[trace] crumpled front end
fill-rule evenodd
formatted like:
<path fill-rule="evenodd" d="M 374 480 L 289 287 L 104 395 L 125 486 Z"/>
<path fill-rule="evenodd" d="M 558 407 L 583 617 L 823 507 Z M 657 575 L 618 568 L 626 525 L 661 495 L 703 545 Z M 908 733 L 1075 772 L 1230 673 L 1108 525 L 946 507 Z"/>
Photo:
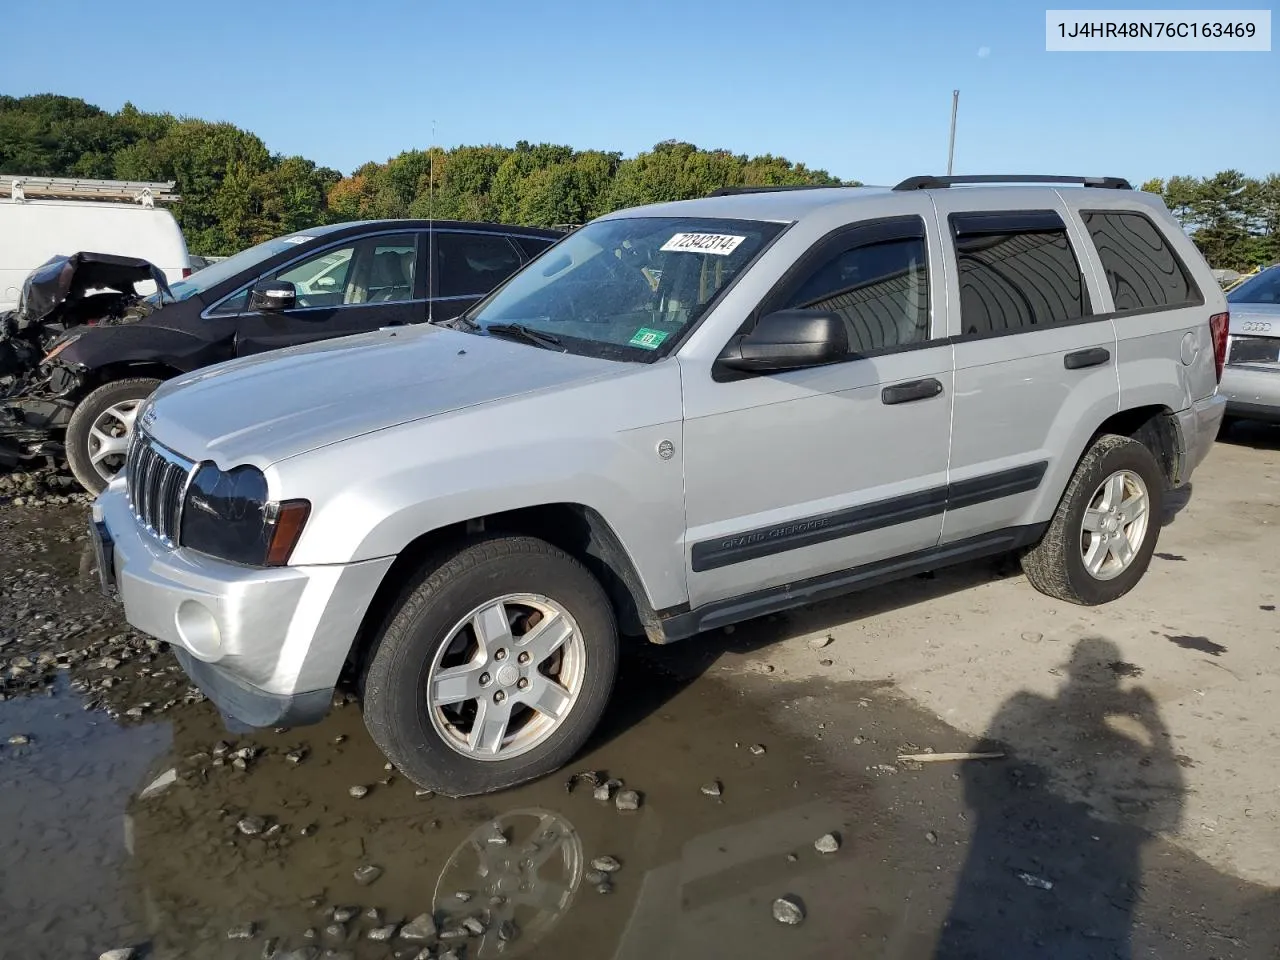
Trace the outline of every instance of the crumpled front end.
<path fill-rule="evenodd" d="M 65 427 L 75 406 L 72 400 L 80 385 L 80 377 L 70 367 L 57 363 L 57 355 L 77 338 L 77 327 L 135 322 L 155 308 L 136 293 L 135 283 L 153 281 L 163 296 L 170 294 L 163 272 L 146 260 L 83 251 L 70 256 L 55 256 L 30 273 L 24 282 L 18 309 L 0 314 L 0 467 L 12 467 L 21 461 L 62 455 L 62 447 L 55 439 Z"/>

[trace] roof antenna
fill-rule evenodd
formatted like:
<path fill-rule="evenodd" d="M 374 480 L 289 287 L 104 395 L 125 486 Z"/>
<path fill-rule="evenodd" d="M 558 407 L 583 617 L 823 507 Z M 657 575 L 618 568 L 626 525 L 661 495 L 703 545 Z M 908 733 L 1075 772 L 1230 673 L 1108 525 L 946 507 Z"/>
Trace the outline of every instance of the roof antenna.
<path fill-rule="evenodd" d="M 428 215 L 429 224 L 428 235 L 428 323 L 434 323 L 434 299 L 431 287 L 433 276 L 436 272 L 435 267 L 434 210 L 433 202 L 434 186 L 434 153 L 436 138 L 436 122 L 433 118 L 431 144 L 429 148 L 429 192 Z M 437 282 L 439 277 L 434 277 Z"/>

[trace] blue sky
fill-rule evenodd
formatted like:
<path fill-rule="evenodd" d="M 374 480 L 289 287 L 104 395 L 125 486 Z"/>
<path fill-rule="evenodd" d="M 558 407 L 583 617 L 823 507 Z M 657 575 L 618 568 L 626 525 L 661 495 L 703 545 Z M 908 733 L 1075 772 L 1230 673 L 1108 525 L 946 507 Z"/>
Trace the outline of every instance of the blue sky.
<path fill-rule="evenodd" d="M 111 110 L 130 100 L 141 109 L 230 121 L 260 135 L 274 152 L 298 153 L 343 171 L 415 147 L 442 144 L 548 141 L 634 153 L 669 137 L 750 154 L 771 152 L 865 182 L 882 183 L 945 168 L 951 90 L 961 89 L 955 172 L 1063 172 L 1128 176 L 1206 175 L 1232 166 L 1254 176 L 1280 170 L 1280 52 L 1224 53 L 1047 53 L 1044 49 L 1044 3 L 990 3 L 724 2 L 720 0 L 551 2 L 289 0 L 102 3 L 62 3 L 11 3 L 6 10 L 0 93 L 53 92 L 78 96 Z"/>

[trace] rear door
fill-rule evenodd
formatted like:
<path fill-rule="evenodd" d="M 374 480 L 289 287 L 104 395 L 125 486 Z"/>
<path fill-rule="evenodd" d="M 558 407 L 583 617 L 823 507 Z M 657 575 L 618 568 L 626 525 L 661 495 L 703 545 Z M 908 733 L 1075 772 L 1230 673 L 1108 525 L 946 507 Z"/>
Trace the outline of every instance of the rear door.
<path fill-rule="evenodd" d="M 1050 515 L 1089 433 L 1118 409 L 1115 332 L 1106 313 L 1094 313 L 1101 291 L 1083 249 L 1081 233 L 1072 228 L 1060 199 L 1054 191 L 1019 192 L 1033 202 L 1020 209 L 1009 209 L 1008 190 L 989 192 L 986 203 L 960 188 L 934 194 L 939 223 L 948 247 L 948 295 L 960 309 L 952 315 L 952 340 L 955 352 L 955 404 L 949 472 L 949 497 L 941 541 L 948 543 L 1004 529 L 1026 527 Z"/>
<path fill-rule="evenodd" d="M 451 318 L 463 313 L 522 266 L 526 258 L 510 237 L 500 233 L 457 230 L 434 230 L 432 234 L 431 318 L 437 321 Z"/>
<path fill-rule="evenodd" d="M 237 326 L 236 355 L 252 354 L 297 344 L 372 331 L 387 326 L 424 320 L 425 284 L 418 275 L 418 232 L 400 231 L 345 238 L 283 265 L 259 279 L 293 282 L 298 296 L 294 308 L 278 312 L 243 312 Z"/>

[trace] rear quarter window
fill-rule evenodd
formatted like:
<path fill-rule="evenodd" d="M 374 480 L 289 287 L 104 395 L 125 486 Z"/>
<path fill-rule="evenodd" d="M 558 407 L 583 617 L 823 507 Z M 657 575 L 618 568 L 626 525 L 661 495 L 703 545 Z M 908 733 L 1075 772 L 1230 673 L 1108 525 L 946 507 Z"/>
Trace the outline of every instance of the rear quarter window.
<path fill-rule="evenodd" d="M 1117 313 L 1145 310 L 1171 309 L 1203 303 L 1203 298 L 1183 263 L 1172 249 L 1160 229 L 1144 214 L 1127 211 L 1083 211 L 1081 216 L 1102 264 Z"/>

